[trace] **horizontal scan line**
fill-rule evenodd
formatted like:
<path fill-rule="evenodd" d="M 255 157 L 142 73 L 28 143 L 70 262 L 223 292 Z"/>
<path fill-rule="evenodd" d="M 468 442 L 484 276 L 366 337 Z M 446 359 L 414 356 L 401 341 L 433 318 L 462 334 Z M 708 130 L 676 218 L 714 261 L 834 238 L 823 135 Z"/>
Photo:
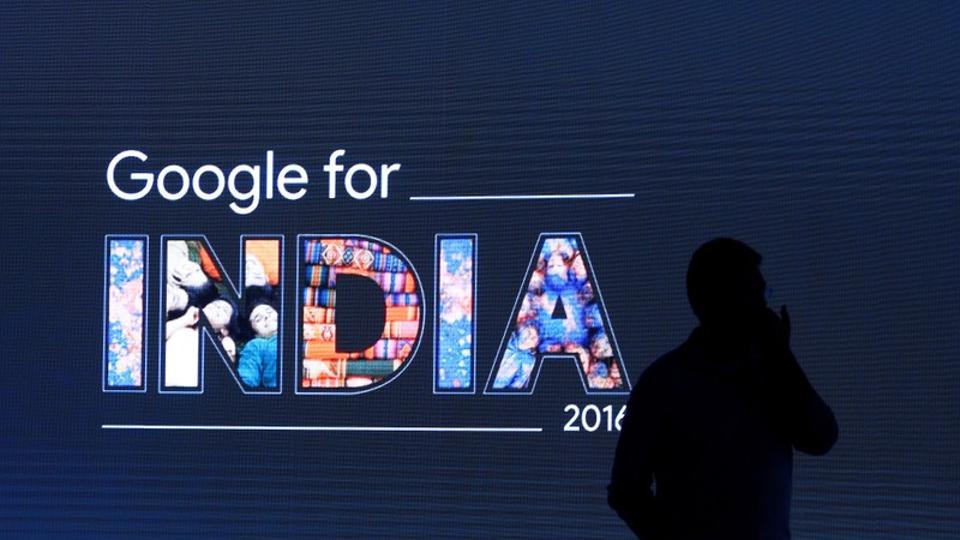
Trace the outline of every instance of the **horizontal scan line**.
<path fill-rule="evenodd" d="M 198 431 L 316 431 L 339 432 L 475 432 L 479 433 L 488 432 L 496 432 L 541 433 L 544 428 L 534 427 L 458 427 L 436 426 L 291 426 L 269 425 L 171 425 L 139 424 L 104 424 L 100 427 L 105 430 L 175 430 Z"/>
<path fill-rule="evenodd" d="M 408 199 L 412 201 L 468 201 L 491 200 L 540 200 L 563 199 L 623 199 L 635 197 L 635 193 L 598 193 L 596 194 L 538 194 L 516 195 L 474 195 L 452 196 L 412 196 Z"/>

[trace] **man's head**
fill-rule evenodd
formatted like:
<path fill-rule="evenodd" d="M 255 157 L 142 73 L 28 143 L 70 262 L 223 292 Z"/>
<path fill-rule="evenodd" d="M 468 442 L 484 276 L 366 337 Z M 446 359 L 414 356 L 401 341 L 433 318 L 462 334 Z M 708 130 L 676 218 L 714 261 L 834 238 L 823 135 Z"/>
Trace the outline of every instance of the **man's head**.
<path fill-rule="evenodd" d="M 740 337 L 745 335 L 767 307 L 765 297 L 766 283 L 759 269 L 762 257 L 759 253 L 740 241 L 729 238 L 716 238 L 705 243 L 694 252 L 689 265 L 686 280 L 688 299 L 702 326 L 719 331 L 730 337 Z"/>

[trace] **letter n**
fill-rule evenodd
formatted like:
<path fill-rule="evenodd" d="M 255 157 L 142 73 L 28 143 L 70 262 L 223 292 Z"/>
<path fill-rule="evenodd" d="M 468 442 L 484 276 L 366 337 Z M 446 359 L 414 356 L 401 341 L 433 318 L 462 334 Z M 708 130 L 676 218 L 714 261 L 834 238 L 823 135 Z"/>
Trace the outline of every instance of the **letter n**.
<path fill-rule="evenodd" d="M 160 335 L 163 340 L 159 355 L 160 375 L 159 392 L 164 393 L 203 393 L 206 373 L 205 350 L 212 345 L 230 376 L 244 394 L 279 394 L 282 390 L 283 272 L 283 235 L 241 235 L 239 280 L 234 282 L 204 235 L 165 235 L 161 237 Z"/>

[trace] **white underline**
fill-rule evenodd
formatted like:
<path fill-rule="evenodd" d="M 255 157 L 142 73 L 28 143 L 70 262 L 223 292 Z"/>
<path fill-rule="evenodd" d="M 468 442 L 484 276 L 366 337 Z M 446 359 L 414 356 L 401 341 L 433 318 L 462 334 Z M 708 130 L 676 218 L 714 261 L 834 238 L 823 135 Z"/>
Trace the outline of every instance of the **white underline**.
<path fill-rule="evenodd" d="M 512 432 L 535 433 L 543 432 L 543 428 L 533 427 L 458 427 L 436 426 L 292 426 L 270 425 L 171 425 L 117 424 L 104 424 L 100 427 L 105 430 L 178 430 L 201 431 L 306 431 L 361 432 Z"/>
<path fill-rule="evenodd" d="M 631 198 L 635 197 L 635 193 L 600 193 L 596 194 L 539 194 L 517 195 L 474 195 L 452 196 L 412 196 L 408 199 L 412 201 L 448 201 L 471 200 L 537 200 L 560 199 L 616 199 Z"/>

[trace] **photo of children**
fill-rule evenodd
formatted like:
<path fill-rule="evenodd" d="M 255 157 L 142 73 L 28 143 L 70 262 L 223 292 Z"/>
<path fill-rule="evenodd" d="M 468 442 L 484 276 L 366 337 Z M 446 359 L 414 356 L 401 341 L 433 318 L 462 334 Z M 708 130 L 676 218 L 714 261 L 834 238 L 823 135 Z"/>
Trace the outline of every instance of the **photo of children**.
<path fill-rule="evenodd" d="M 280 261 L 280 242 L 272 239 L 244 240 L 245 257 L 242 298 L 224 281 L 222 269 L 201 241 L 192 240 L 165 240 L 167 282 L 165 293 L 166 326 L 165 331 L 163 383 L 165 387 L 196 388 L 200 387 L 200 324 L 205 321 L 207 330 L 216 340 L 221 352 L 244 386 L 251 389 L 278 387 L 278 353 L 277 346 Z"/>

